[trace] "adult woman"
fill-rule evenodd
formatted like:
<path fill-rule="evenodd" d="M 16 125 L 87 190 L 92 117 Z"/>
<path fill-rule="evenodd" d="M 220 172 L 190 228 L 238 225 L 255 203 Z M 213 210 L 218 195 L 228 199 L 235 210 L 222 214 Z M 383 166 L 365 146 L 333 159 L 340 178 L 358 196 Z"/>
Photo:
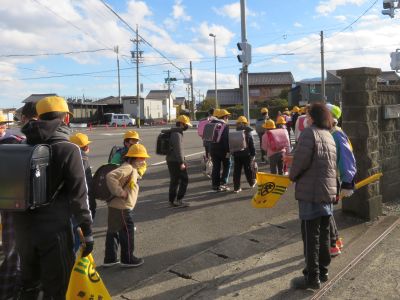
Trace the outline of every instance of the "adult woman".
<path fill-rule="evenodd" d="M 328 277 L 328 267 L 331 260 L 329 250 L 329 224 L 333 208 L 332 204 L 335 199 L 337 190 L 336 173 L 336 147 L 335 142 L 330 132 L 333 122 L 331 115 L 325 104 L 321 104 L 317 103 L 312 105 L 307 115 L 307 121 L 310 127 L 304 129 L 299 139 L 298 144 L 294 153 L 292 165 L 289 176 L 292 181 L 296 182 L 295 197 L 299 204 L 299 216 L 301 220 L 301 227 L 306 265 L 306 267 L 303 271 L 304 277 L 293 281 L 294 288 L 308 288 L 319 289 L 321 281 L 327 281 Z"/>

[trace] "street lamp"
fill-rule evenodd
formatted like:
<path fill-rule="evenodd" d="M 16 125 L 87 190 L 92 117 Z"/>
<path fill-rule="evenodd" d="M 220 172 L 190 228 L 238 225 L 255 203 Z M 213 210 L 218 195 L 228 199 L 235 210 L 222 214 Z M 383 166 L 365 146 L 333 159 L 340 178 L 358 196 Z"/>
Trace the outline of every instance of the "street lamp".
<path fill-rule="evenodd" d="M 210 33 L 209 36 L 214 38 L 214 58 L 215 80 L 215 108 L 217 108 L 219 107 L 218 103 L 217 90 L 217 79 L 216 62 L 216 58 L 217 60 L 216 53 L 216 35 L 212 33 Z"/>

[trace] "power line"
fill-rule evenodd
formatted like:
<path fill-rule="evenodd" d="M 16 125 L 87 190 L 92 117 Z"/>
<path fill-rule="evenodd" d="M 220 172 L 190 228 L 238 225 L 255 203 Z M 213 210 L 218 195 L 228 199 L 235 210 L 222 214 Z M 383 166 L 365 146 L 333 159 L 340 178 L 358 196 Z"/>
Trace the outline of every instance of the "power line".
<path fill-rule="evenodd" d="M 105 48 L 101 49 L 88 50 L 74 51 L 65 52 L 47 53 L 27 54 L 1 54 L 0 57 L 31 57 L 48 56 L 52 56 L 69 55 L 85 53 L 92 53 L 104 51 L 113 51 L 113 49 L 108 48 Z"/>

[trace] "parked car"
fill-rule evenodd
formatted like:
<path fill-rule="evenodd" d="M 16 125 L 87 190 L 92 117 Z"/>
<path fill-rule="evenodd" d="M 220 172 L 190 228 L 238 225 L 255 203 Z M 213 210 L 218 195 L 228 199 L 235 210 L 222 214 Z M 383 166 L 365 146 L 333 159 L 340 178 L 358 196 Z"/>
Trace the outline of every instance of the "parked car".
<path fill-rule="evenodd" d="M 111 126 L 133 126 L 136 124 L 136 120 L 132 118 L 129 114 L 122 114 L 108 113 L 104 114 L 104 115 L 106 123 L 107 124 Z"/>

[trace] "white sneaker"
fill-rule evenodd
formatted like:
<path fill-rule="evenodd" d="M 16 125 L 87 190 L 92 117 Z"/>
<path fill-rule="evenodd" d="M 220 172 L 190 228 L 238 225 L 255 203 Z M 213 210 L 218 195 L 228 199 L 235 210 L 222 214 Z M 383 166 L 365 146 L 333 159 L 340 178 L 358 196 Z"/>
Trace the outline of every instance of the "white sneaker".
<path fill-rule="evenodd" d="M 238 189 L 233 191 L 234 193 L 238 193 L 242 191 L 242 189 L 240 188 Z"/>

